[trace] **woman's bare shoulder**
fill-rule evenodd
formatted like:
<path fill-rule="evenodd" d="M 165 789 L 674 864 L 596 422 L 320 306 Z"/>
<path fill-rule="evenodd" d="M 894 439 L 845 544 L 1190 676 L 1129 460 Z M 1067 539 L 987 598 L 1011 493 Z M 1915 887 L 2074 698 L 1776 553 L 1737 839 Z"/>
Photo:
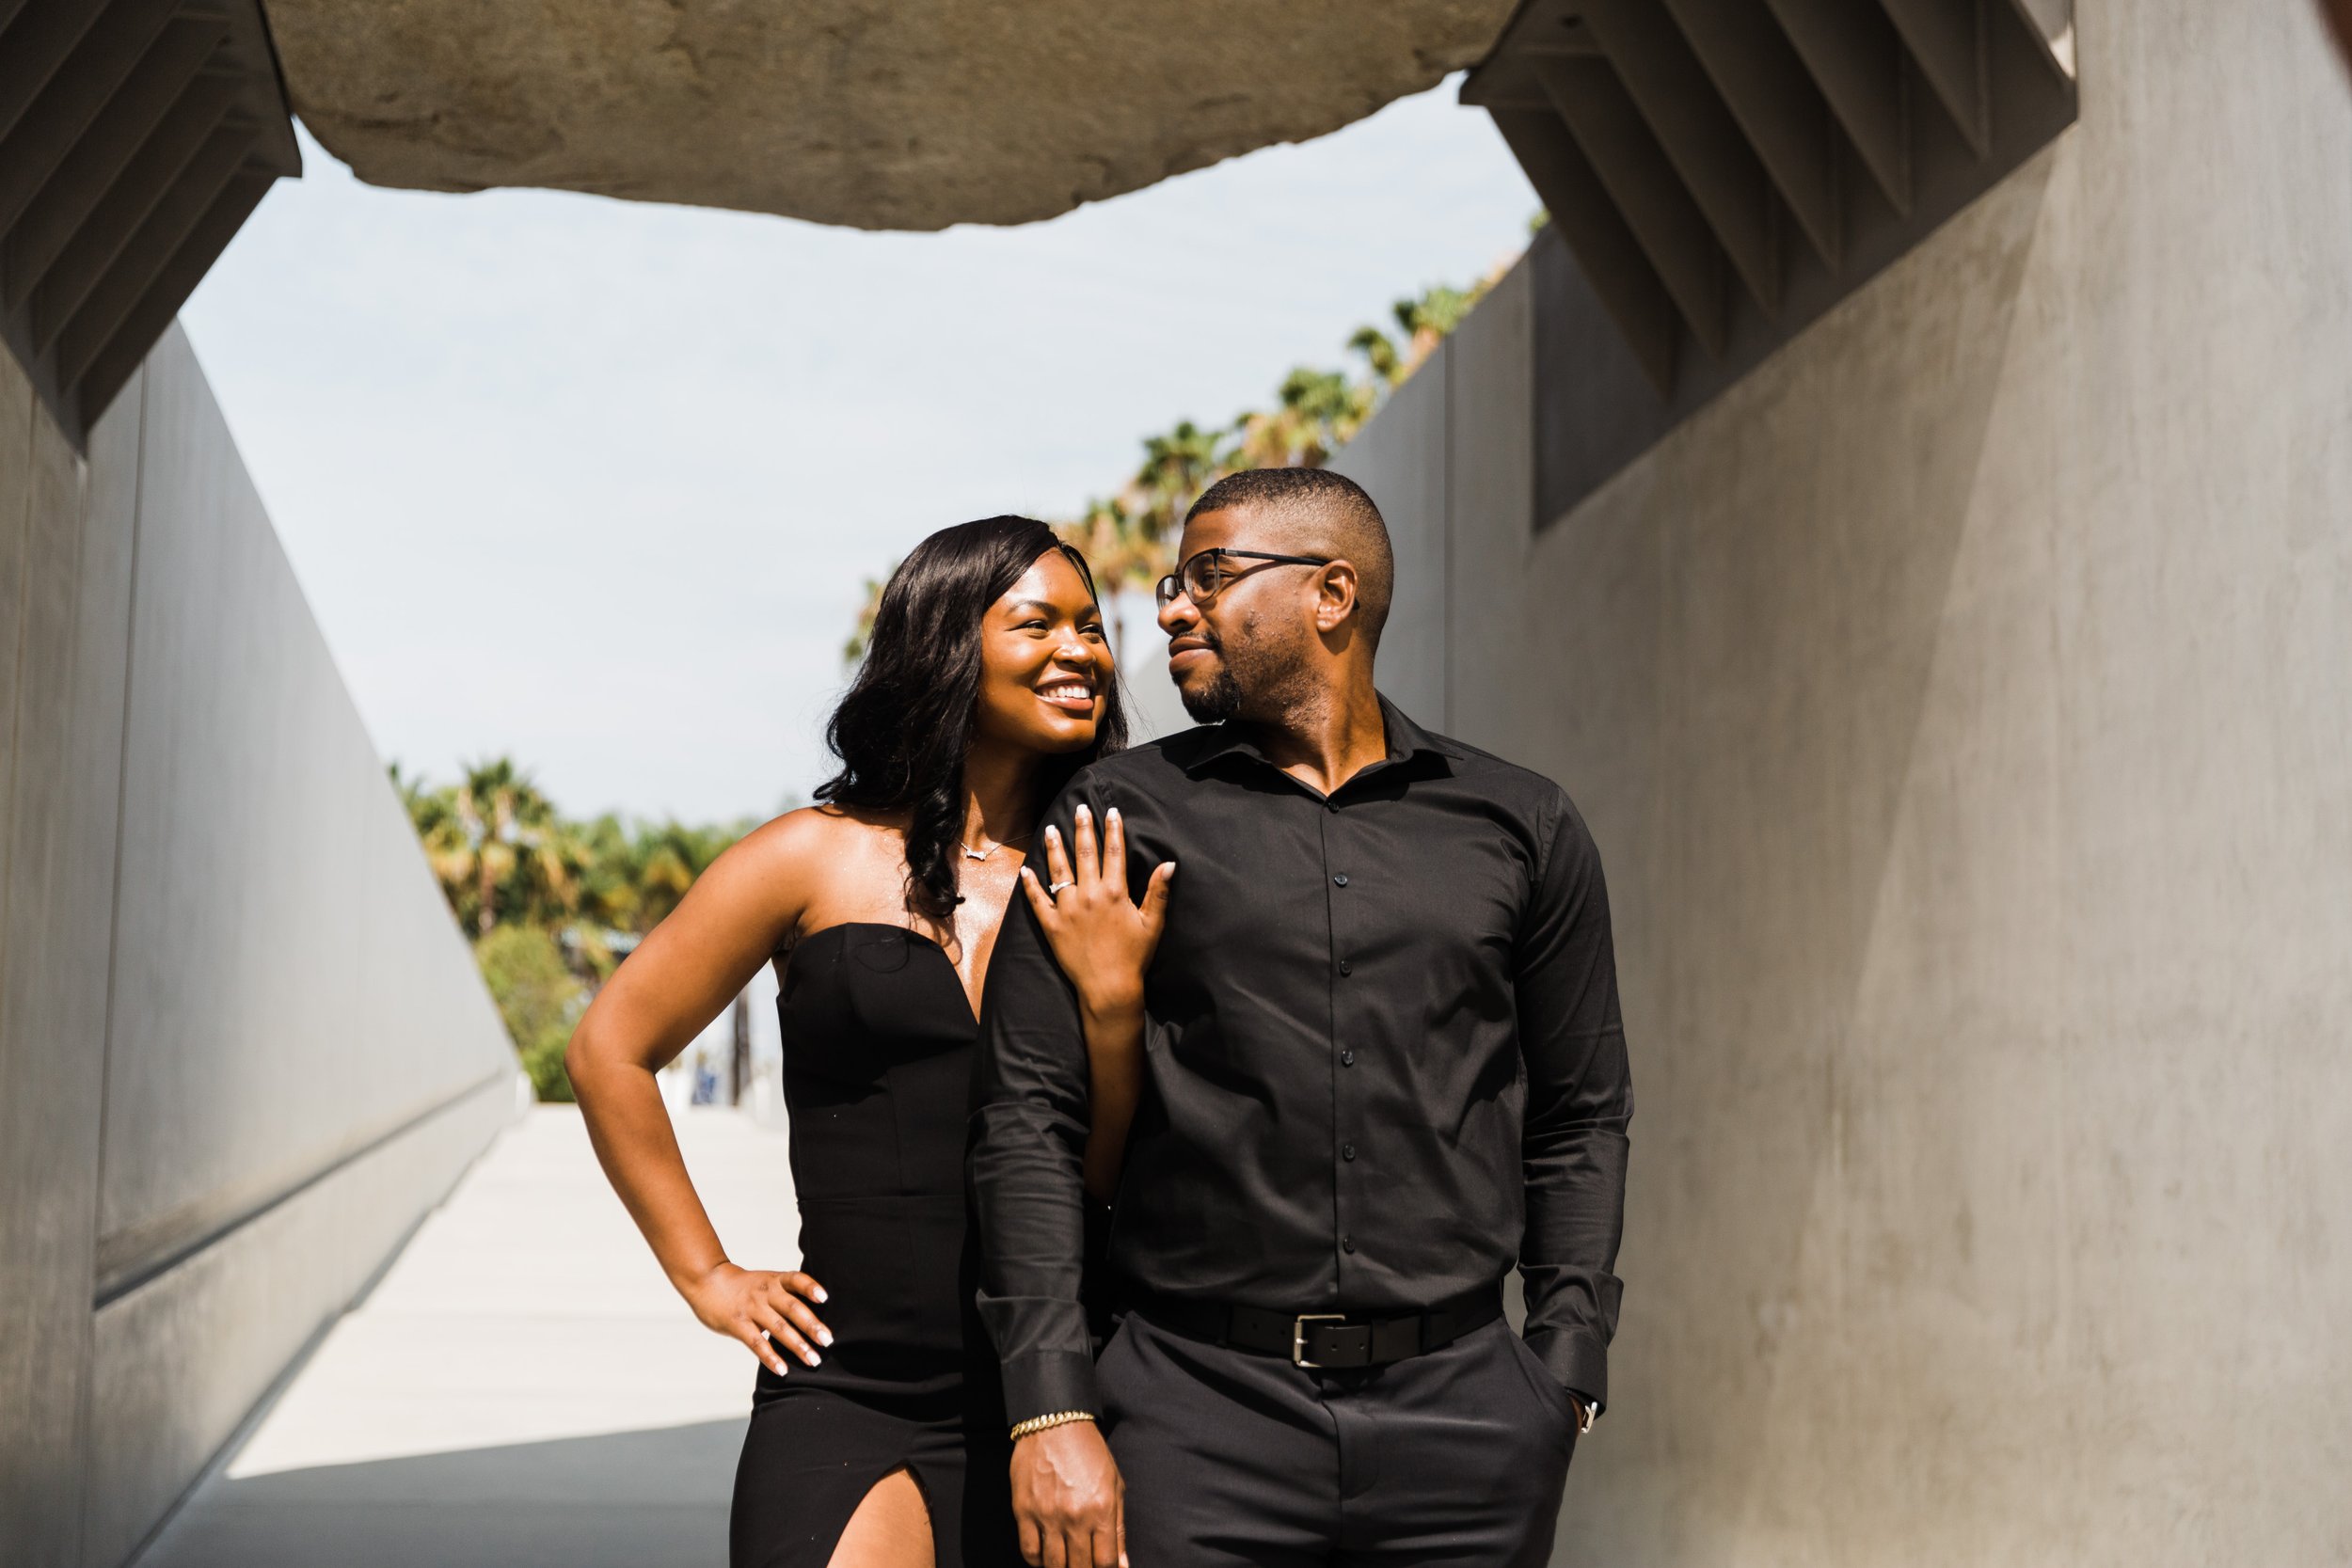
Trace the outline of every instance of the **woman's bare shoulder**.
<path fill-rule="evenodd" d="M 837 905 L 866 903 L 877 889 L 889 897 L 903 883 L 905 848 L 898 823 L 889 815 L 823 804 L 787 812 L 747 833 L 710 868 L 734 883 L 758 889 L 761 901 L 774 905 L 789 926 L 802 925 L 806 917 Z"/>
<path fill-rule="evenodd" d="M 872 855 L 898 852 L 897 829 L 878 815 L 823 804 L 788 811 L 746 833 L 727 853 L 770 875 L 789 874 L 796 863 L 814 863 L 810 870 Z"/>

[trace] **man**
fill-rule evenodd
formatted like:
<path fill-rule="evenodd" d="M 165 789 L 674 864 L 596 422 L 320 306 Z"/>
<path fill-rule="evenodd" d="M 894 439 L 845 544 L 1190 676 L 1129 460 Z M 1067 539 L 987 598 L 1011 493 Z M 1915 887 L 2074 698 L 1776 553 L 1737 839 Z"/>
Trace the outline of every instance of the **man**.
<path fill-rule="evenodd" d="M 1539 1564 L 1548 1559 L 1573 1440 L 1604 1399 L 1631 1101 L 1600 865 L 1582 822 L 1556 784 L 1419 727 L 1375 693 L 1372 671 L 1393 574 L 1386 529 L 1369 496 L 1329 471 L 1271 468 L 1231 476 L 1203 494 L 1184 524 L 1180 572 L 1159 586 L 1172 676 L 1200 727 L 1082 772 L 1047 816 L 1068 844 L 1080 811 L 1122 814 L 1131 862 L 1181 867 L 1145 995 L 1146 1080 L 1112 1219 L 1106 1268 L 1126 1315 L 1096 1367 L 1080 1296 L 1089 1075 L 1082 1018 L 1025 901 L 1016 899 L 993 957 L 969 1164 L 983 1246 L 979 1306 L 1003 1360 L 1024 1554 L 1049 1568 L 1300 1564 Z M 1516 1262 L 1526 1287 L 1525 1342 L 1502 1321 L 1501 1279 Z"/>

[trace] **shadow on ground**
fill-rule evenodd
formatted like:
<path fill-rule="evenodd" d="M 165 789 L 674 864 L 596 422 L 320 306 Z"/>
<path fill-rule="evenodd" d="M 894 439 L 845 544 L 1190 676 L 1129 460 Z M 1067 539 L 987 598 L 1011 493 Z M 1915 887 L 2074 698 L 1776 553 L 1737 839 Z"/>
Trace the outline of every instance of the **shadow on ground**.
<path fill-rule="evenodd" d="M 729 1492 L 746 1421 L 729 1420 L 215 1479 L 139 1562 L 141 1568 L 699 1568 L 725 1563 Z"/>

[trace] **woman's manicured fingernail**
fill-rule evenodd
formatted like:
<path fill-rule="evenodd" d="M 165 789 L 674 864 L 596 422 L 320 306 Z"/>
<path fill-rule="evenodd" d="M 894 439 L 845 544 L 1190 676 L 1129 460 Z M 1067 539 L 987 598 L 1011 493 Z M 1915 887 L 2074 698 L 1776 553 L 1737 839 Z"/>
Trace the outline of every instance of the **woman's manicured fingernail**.
<path fill-rule="evenodd" d="M 1086 820 L 1090 818 L 1090 809 L 1082 803 L 1077 809 L 1076 816 L 1080 820 Z"/>
<path fill-rule="evenodd" d="M 1107 809 L 1106 817 L 1112 820 L 1118 820 L 1120 816 L 1120 809 L 1115 806 Z"/>
<path fill-rule="evenodd" d="M 818 1336 L 820 1343 L 829 1347 L 834 1343 L 834 1337 L 829 1330 L 819 1328 Z"/>
<path fill-rule="evenodd" d="M 828 1292 L 820 1287 L 814 1290 L 814 1299 L 820 1303 L 826 1302 L 829 1298 Z"/>

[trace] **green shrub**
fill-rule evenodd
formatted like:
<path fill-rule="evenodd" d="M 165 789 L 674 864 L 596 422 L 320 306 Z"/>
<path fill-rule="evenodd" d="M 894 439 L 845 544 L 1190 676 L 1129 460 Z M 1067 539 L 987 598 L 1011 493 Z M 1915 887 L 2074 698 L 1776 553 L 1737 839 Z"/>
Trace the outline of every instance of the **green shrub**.
<path fill-rule="evenodd" d="M 555 936 L 542 927 L 501 923 L 474 943 L 476 959 L 539 1101 L 569 1102 L 574 1097 L 562 1062 L 569 1036 L 587 1000 L 587 990 L 568 967 Z"/>

